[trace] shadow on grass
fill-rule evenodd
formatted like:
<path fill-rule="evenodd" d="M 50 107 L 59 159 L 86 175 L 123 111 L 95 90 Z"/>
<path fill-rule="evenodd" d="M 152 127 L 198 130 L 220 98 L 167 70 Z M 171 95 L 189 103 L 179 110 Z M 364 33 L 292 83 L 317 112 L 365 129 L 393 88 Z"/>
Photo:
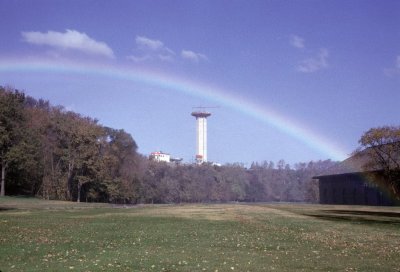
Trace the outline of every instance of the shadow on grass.
<path fill-rule="evenodd" d="M 400 213 L 383 211 L 382 212 L 376 211 L 370 211 L 348 210 L 322 210 L 317 213 L 313 214 L 309 213 L 303 215 L 305 215 L 320 219 L 334 221 L 345 221 L 353 223 L 357 223 L 372 224 L 370 223 L 379 224 L 393 224 L 400 225 Z"/>
<path fill-rule="evenodd" d="M 349 210 L 324 210 L 324 212 L 330 213 L 343 214 L 352 215 L 363 216 L 367 216 L 386 217 L 390 217 L 399 218 L 400 220 L 400 212 L 395 212 L 381 211 L 383 212 L 377 211 L 369 211 Z"/>
<path fill-rule="evenodd" d="M 15 210 L 15 208 L 5 207 L 0 207 L 0 212 L 8 211 L 13 210 Z"/>

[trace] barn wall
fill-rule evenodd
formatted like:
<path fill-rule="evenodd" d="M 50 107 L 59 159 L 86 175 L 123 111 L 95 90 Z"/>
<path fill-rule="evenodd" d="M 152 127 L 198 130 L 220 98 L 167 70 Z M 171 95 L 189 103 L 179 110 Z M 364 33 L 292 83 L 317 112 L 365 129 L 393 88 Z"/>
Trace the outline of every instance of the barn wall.
<path fill-rule="evenodd" d="M 319 177 L 319 182 L 320 204 L 332 204 L 365 205 L 388 206 L 394 205 L 393 201 L 388 198 L 377 186 L 366 181 L 365 177 L 359 174 L 344 174 L 340 175 L 336 175 Z"/>

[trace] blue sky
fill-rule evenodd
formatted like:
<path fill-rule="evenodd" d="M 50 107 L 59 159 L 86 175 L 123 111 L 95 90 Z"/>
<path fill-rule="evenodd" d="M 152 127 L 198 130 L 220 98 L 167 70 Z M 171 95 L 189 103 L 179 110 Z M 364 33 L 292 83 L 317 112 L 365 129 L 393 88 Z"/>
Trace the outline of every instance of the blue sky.
<path fill-rule="evenodd" d="M 400 1 L 312 1 L 88 1 L 17 1 L 1 0 L 0 7 L 2 14 L 0 21 L 0 84 L 13 86 L 36 98 L 45 98 L 68 109 L 99 119 L 100 124 L 123 129 L 132 134 L 143 155 L 160 149 L 191 163 L 195 155 L 195 120 L 190 114 L 194 106 L 217 106 L 209 120 L 209 160 L 222 163 L 242 162 L 248 165 L 253 161 L 277 160 L 282 159 L 290 163 L 323 159 L 340 159 L 353 152 L 362 133 L 372 127 L 387 125 L 399 125 L 400 107 Z"/>

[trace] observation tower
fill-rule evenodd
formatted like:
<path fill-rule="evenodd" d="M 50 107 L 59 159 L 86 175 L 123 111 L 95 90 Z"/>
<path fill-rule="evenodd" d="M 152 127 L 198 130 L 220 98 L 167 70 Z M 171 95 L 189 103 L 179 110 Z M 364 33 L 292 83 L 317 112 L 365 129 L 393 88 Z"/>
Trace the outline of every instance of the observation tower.
<path fill-rule="evenodd" d="M 196 107 L 200 109 L 199 111 L 195 111 L 190 114 L 196 118 L 197 126 L 197 130 L 196 128 L 197 133 L 196 140 L 197 147 L 196 152 L 196 163 L 199 164 L 204 163 L 202 162 L 207 162 L 207 117 L 211 116 L 211 113 L 208 112 L 204 110 L 207 107 Z"/>

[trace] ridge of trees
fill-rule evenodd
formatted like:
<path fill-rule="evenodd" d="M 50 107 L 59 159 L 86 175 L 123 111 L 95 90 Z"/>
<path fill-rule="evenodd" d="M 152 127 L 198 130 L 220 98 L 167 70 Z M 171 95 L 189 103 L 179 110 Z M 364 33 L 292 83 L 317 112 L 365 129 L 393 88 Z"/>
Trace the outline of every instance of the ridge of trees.
<path fill-rule="evenodd" d="M 330 160 L 296 164 L 293 169 L 282 160 L 275 164 L 271 162 L 255 163 L 248 169 L 239 164 L 232 164 L 221 166 L 205 165 L 173 165 L 151 161 L 137 152 L 138 146 L 130 134 L 121 129 L 114 129 L 100 125 L 97 120 L 66 110 L 60 106 L 53 106 L 47 101 L 30 97 L 15 89 L 0 87 L 0 154 L 1 178 L 1 194 L 37 196 L 46 199 L 119 203 L 167 203 L 200 202 L 253 201 L 285 201 L 318 202 L 318 183 L 311 178 L 336 164 Z"/>

